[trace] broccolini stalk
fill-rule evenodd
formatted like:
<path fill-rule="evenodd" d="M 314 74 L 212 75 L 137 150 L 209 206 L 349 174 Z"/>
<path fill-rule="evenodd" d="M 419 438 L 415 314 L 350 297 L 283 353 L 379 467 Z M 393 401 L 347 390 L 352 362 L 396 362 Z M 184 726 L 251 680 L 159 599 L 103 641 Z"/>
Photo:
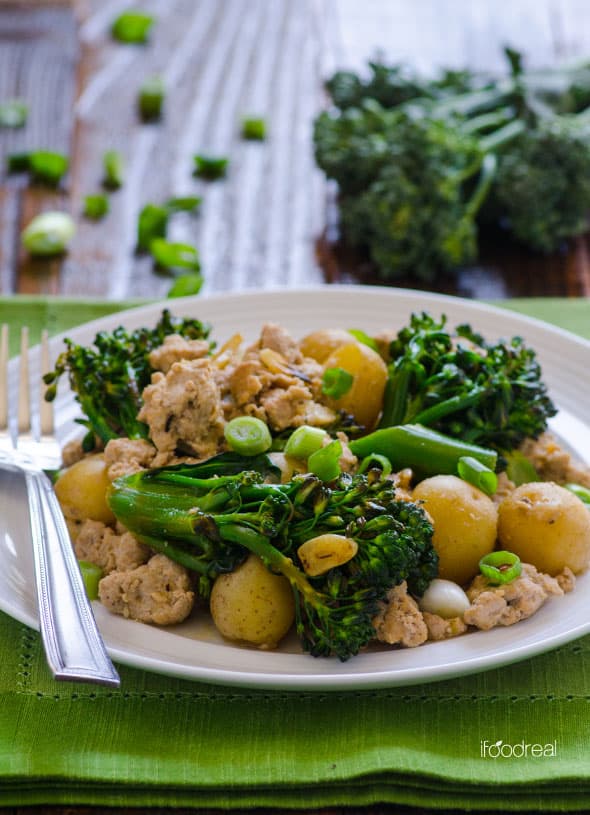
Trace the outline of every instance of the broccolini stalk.
<path fill-rule="evenodd" d="M 409 325 L 402 329 L 390 346 L 391 359 L 380 426 L 384 428 L 398 425 L 421 424 L 470 444 L 482 445 L 502 453 L 516 449 L 525 438 L 538 436 L 547 428 L 547 421 L 556 411 L 541 377 L 541 369 L 533 350 L 526 347 L 521 338 L 489 343 L 467 325 L 460 326 L 452 333 L 446 327 L 446 318 L 437 321 L 428 314 L 412 314 Z"/>
<path fill-rule="evenodd" d="M 296 627 L 304 649 L 316 657 L 334 655 L 344 660 L 357 653 L 374 635 L 372 621 L 389 589 L 407 579 L 410 590 L 421 594 L 437 572 L 437 556 L 432 544 L 432 527 L 421 506 L 397 500 L 394 485 L 375 470 L 354 477 L 342 475 L 328 485 L 313 475 L 298 476 L 285 484 L 265 483 L 261 473 L 251 472 L 202 478 L 207 463 L 140 472 L 114 481 L 108 501 L 117 518 L 141 540 L 199 574 L 199 592 L 206 597 L 216 576 L 234 569 L 251 551 L 260 557 L 267 567 L 287 577 L 293 591 L 296 609 Z M 300 544 L 325 532 L 347 535 L 357 541 L 358 551 L 351 561 L 315 578 L 306 576 L 296 553 Z"/>
<path fill-rule="evenodd" d="M 165 309 L 154 329 L 140 328 L 129 333 L 121 326 L 110 332 L 99 332 L 94 339 L 94 346 L 84 347 L 66 339 L 66 350 L 59 355 L 54 370 L 43 377 L 48 386 L 45 397 L 50 402 L 56 397 L 58 379 L 67 373 L 70 385 L 85 417 L 78 422 L 88 429 L 84 449 L 91 450 L 94 445 L 94 437 L 98 436 L 105 444 L 111 439 L 124 436 L 134 439 L 147 438 L 148 430 L 145 424 L 137 420 L 143 389 L 150 383 L 152 370 L 149 361 L 149 352 L 162 344 L 167 335 L 178 334 L 189 339 L 202 339 L 208 336 L 210 327 L 196 319 L 180 319 L 174 317 Z"/>

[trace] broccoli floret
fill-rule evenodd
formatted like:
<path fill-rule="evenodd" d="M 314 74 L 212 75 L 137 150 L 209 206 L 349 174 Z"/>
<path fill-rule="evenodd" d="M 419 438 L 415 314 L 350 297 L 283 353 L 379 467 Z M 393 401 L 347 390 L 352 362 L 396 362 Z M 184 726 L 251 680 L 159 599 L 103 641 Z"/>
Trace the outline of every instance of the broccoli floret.
<path fill-rule="evenodd" d="M 413 423 L 423 425 L 467 442 L 505 452 L 515 449 L 526 438 L 536 438 L 546 429 L 548 418 L 556 414 L 556 409 L 548 395 L 535 352 L 526 346 L 519 336 L 507 341 L 487 342 L 467 325 L 458 326 L 454 332 L 447 330 L 445 316 L 437 322 L 430 314 L 412 314 L 409 325 L 400 330 L 390 347 L 391 359 L 381 427 Z"/>
<path fill-rule="evenodd" d="M 536 250 L 547 252 L 555 251 L 565 239 L 581 234 L 588 229 L 588 214 L 590 210 L 590 116 L 552 116 L 541 121 L 536 128 L 530 128 L 511 145 L 511 149 L 501 156 L 494 191 L 494 197 L 506 219 L 508 227 L 519 241 Z"/>
<path fill-rule="evenodd" d="M 84 440 L 85 450 L 92 450 L 96 436 L 106 444 L 109 440 L 123 435 L 133 438 L 148 438 L 148 426 L 137 420 L 143 390 L 150 382 L 152 371 L 149 361 L 149 352 L 162 344 L 166 335 L 179 334 L 188 339 L 206 339 L 210 330 L 209 326 L 196 319 L 176 319 L 168 310 L 164 310 L 155 328 L 140 328 L 130 332 L 121 326 L 110 332 L 99 332 L 94 338 L 94 347 L 77 345 L 69 339 L 65 340 L 66 349 L 56 360 L 55 369 L 43 376 L 47 387 L 45 397 L 50 402 L 56 397 L 58 380 L 66 373 L 72 389 L 85 417 L 77 421 L 89 430 Z"/>
<path fill-rule="evenodd" d="M 389 589 L 406 579 L 411 590 L 420 595 L 437 572 L 438 560 L 432 544 L 433 529 L 424 511 L 417 504 L 396 500 L 394 486 L 376 470 L 357 476 L 342 475 L 328 485 L 313 475 L 296 476 L 286 484 L 265 483 L 262 472 L 247 471 L 248 459 L 243 460 L 244 473 L 209 477 L 211 467 L 206 463 L 145 471 L 118 479 L 113 485 L 108 501 L 117 518 L 138 538 L 199 574 L 199 592 L 206 597 L 216 576 L 236 567 L 251 551 L 260 557 L 267 567 L 287 577 L 295 598 L 296 628 L 304 649 L 314 656 L 337 656 L 343 661 L 359 652 L 374 636 L 372 621 Z M 317 577 L 307 577 L 296 554 L 300 544 L 327 531 L 355 539 L 359 552 L 349 562 Z"/>

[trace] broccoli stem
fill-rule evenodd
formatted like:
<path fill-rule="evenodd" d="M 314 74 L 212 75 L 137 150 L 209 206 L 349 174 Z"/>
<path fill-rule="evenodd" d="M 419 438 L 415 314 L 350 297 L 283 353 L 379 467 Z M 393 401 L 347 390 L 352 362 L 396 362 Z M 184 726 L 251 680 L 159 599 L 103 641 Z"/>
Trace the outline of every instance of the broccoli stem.
<path fill-rule="evenodd" d="M 494 471 L 498 460 L 496 451 L 451 438 L 418 424 L 408 424 L 378 429 L 372 433 L 351 442 L 350 449 L 357 456 L 361 458 L 371 454 L 385 455 L 390 461 L 394 469 L 409 467 L 421 477 L 439 474 L 456 474 L 459 459 L 466 456 L 471 456 Z"/>

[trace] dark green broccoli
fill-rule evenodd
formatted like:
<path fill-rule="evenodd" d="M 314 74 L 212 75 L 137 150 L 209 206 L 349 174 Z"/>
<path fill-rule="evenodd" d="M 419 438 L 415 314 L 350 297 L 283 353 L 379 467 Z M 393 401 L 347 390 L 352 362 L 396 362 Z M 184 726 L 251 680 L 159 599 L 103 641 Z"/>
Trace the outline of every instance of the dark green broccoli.
<path fill-rule="evenodd" d="M 200 594 L 206 597 L 216 576 L 237 567 L 251 551 L 260 557 L 267 567 L 285 576 L 291 584 L 295 600 L 297 632 L 306 651 L 315 656 L 337 656 L 343 661 L 354 655 L 374 637 L 372 621 L 389 589 L 406 579 L 412 592 L 421 594 L 436 575 L 438 560 L 432 544 L 432 527 L 421 506 L 397 500 L 392 482 L 382 478 L 378 469 L 357 476 L 341 475 L 328 485 L 313 475 L 296 476 L 286 484 L 267 483 L 263 480 L 270 467 L 261 456 L 257 471 L 248 470 L 250 459 L 243 459 L 243 473 L 226 475 L 223 456 L 213 460 L 218 474 L 210 477 L 211 463 L 170 467 L 136 473 L 114 481 L 108 501 L 117 518 L 141 540 L 198 573 Z M 300 544 L 325 532 L 347 535 L 357 541 L 358 551 L 351 561 L 315 578 L 306 576 L 296 553 Z"/>
<path fill-rule="evenodd" d="M 536 250 L 547 252 L 555 251 L 566 239 L 587 232 L 590 207 L 590 115 L 580 114 L 568 116 L 550 116 L 541 120 L 536 128 L 530 128 L 516 140 L 500 159 L 493 195 L 493 202 L 503 214 L 507 226 L 519 241 Z"/>
<path fill-rule="evenodd" d="M 458 326 L 454 332 L 447 330 L 445 316 L 438 321 L 426 313 L 412 315 L 409 325 L 400 330 L 390 346 L 391 360 L 381 423 L 381 427 L 413 423 L 427 426 L 455 438 L 494 449 L 501 453 L 513 450 L 526 438 L 536 438 L 547 428 L 547 419 L 557 413 L 541 377 L 541 369 L 534 351 L 526 346 L 521 338 L 515 337 L 509 341 L 487 342 L 467 325 Z"/>
<path fill-rule="evenodd" d="M 456 120 L 440 120 L 424 116 L 415 117 L 400 111 L 386 111 L 374 102 L 367 102 L 360 108 L 348 110 L 336 118 L 325 112 L 317 119 L 315 131 L 316 159 L 327 175 L 338 182 L 340 193 L 339 203 L 343 235 L 349 244 L 368 250 L 380 278 L 388 280 L 407 275 L 431 282 L 441 270 L 451 270 L 475 258 L 477 250 L 477 232 L 476 215 L 491 186 L 495 169 L 495 155 L 492 151 L 521 130 L 524 125 L 512 123 L 489 135 L 479 137 L 471 126 L 465 133 Z"/>
<path fill-rule="evenodd" d="M 85 450 L 93 449 L 95 436 L 105 442 L 123 435 L 132 438 L 148 438 L 148 427 L 137 419 L 143 390 L 150 382 L 152 371 L 148 357 L 152 350 L 162 344 L 166 335 L 179 334 L 188 339 L 204 339 L 209 335 L 210 327 L 195 318 L 178 319 L 165 309 L 154 329 L 140 328 L 130 332 L 121 326 L 110 332 L 99 332 L 95 337 L 93 346 L 82 346 L 65 339 L 66 350 L 61 353 L 55 363 L 55 369 L 43 377 L 47 388 L 45 397 L 49 402 L 55 398 L 59 379 L 67 373 L 70 385 L 85 417 L 77 421 L 89 430 L 84 440 Z"/>

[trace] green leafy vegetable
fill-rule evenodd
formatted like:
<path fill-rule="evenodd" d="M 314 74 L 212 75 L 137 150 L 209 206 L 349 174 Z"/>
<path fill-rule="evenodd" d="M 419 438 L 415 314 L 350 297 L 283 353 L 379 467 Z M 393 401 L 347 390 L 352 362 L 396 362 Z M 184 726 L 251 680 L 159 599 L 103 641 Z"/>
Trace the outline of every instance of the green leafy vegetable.
<path fill-rule="evenodd" d="M 181 319 L 173 317 L 168 310 L 164 310 L 160 319 L 154 329 L 140 328 L 129 332 L 121 326 L 110 332 L 99 332 L 95 337 L 93 346 L 82 346 L 65 339 L 66 350 L 61 353 L 55 363 L 55 369 L 44 376 L 44 381 L 48 386 L 45 397 L 50 402 L 56 397 L 58 379 L 67 374 L 72 389 L 85 417 L 79 422 L 89 430 L 85 442 L 87 449 L 93 449 L 95 435 L 105 443 L 122 435 L 132 438 L 147 438 L 147 426 L 136 419 L 141 406 L 141 393 L 150 382 L 152 371 L 149 361 L 149 352 L 162 344 L 167 335 L 176 333 L 189 339 L 202 339 L 208 336 L 210 327 L 196 319 Z"/>
<path fill-rule="evenodd" d="M 114 39 L 122 43 L 131 44 L 143 44 L 147 41 L 154 22 L 154 18 L 139 11 L 130 10 L 123 13 L 116 18 L 112 24 L 111 28 L 111 32 Z"/>
<path fill-rule="evenodd" d="M 140 472 L 114 481 L 108 502 L 119 520 L 139 539 L 196 572 L 201 596 L 208 596 L 213 580 L 221 573 L 233 570 L 251 551 L 258 555 L 269 569 L 288 578 L 295 596 L 296 630 L 304 649 L 315 657 L 335 655 L 343 661 L 353 656 L 375 636 L 372 620 L 389 589 L 406 579 L 411 591 L 420 595 L 437 572 L 437 556 L 432 544 L 432 527 L 421 506 L 396 500 L 393 482 L 376 477 L 375 470 L 367 476 L 340 476 L 329 487 L 313 475 L 299 476 L 284 484 L 263 483 L 263 475 L 242 458 L 242 473 L 225 475 L 223 460 L 213 461 L 215 477 L 210 477 L 211 465 L 200 464 Z M 307 540 L 328 531 L 355 539 L 359 550 L 353 559 L 319 577 L 307 578 L 300 565 L 296 549 Z"/>

